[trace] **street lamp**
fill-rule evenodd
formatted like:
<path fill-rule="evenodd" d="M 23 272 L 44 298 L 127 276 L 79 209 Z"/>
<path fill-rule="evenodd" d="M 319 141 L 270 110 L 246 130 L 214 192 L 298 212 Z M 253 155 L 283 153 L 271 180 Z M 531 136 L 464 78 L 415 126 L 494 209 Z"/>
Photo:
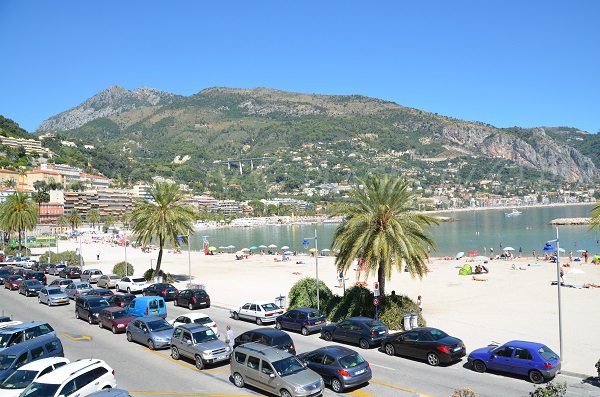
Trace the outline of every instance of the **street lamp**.
<path fill-rule="evenodd" d="M 306 238 L 305 237 L 303 243 L 304 247 L 309 245 L 308 240 L 314 240 L 315 244 L 315 259 L 316 279 L 316 286 L 317 304 L 317 308 L 318 312 L 320 309 L 319 288 L 318 264 L 318 244 L 317 231 L 315 227 L 314 233 L 314 237 Z"/>
<path fill-rule="evenodd" d="M 562 324 L 562 318 L 561 295 L 561 290 L 560 267 L 560 252 L 559 237 L 558 226 L 556 229 L 556 239 L 548 241 L 544 247 L 544 251 L 551 252 L 556 251 L 556 265 L 557 281 L 558 310 L 559 334 L 559 344 L 560 354 L 561 361 L 564 361 L 563 352 Z M 556 242 L 556 250 L 554 248 L 551 244 Z"/>
<path fill-rule="evenodd" d="M 152 259 L 154 258 L 150 259 L 151 269 L 152 271 L 153 269 L 153 263 L 154 259 Z"/>
<path fill-rule="evenodd" d="M 79 268 L 82 269 L 82 236 L 80 232 L 79 235 Z"/>
<path fill-rule="evenodd" d="M 190 233 L 188 229 L 187 239 L 188 251 L 188 264 L 189 280 L 190 288 L 191 286 L 192 279 L 191 272 L 191 263 L 190 244 Z"/>

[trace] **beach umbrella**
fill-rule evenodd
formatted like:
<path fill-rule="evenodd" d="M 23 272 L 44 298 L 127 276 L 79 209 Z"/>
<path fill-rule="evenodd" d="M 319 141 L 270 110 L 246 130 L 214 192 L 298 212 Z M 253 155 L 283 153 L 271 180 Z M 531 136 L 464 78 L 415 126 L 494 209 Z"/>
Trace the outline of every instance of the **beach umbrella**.
<path fill-rule="evenodd" d="M 291 251 L 286 251 L 285 250 L 284 255 L 292 255 L 295 253 Z"/>
<path fill-rule="evenodd" d="M 553 252 L 555 251 L 555 247 L 550 243 L 546 243 L 543 249 L 543 251 L 548 253 Z"/>
<path fill-rule="evenodd" d="M 489 259 L 488 257 L 484 256 L 477 256 L 473 259 L 478 260 L 484 260 L 484 261 Z"/>
<path fill-rule="evenodd" d="M 216 247 L 212 246 L 211 245 L 208 249 L 210 250 L 208 251 L 215 251 L 218 249 Z"/>
<path fill-rule="evenodd" d="M 464 257 L 465 253 L 461 251 L 462 252 L 458 252 L 455 257 L 456 259 L 460 259 L 460 258 Z"/>
<path fill-rule="evenodd" d="M 250 251 L 250 249 L 248 248 L 242 248 L 241 251 L 246 252 Z"/>
<path fill-rule="evenodd" d="M 252 250 L 256 250 L 258 248 L 256 246 L 252 246 L 248 249 Z"/>
<path fill-rule="evenodd" d="M 314 252 L 317 250 L 315 248 L 311 248 L 310 247 L 309 252 Z"/>
<path fill-rule="evenodd" d="M 513 251 L 516 250 L 512 247 L 506 247 L 502 250 L 507 251 Z"/>
<path fill-rule="evenodd" d="M 265 245 L 260 245 L 259 248 L 269 248 Z"/>
<path fill-rule="evenodd" d="M 287 250 L 291 247 L 287 246 L 282 246 L 281 249 L 283 250 Z"/>
<path fill-rule="evenodd" d="M 581 249 L 579 250 L 578 250 L 575 252 L 582 253 L 583 253 L 587 251 L 588 250 Z"/>
<path fill-rule="evenodd" d="M 235 254 L 239 256 L 243 255 L 245 254 L 241 251 L 237 251 Z"/>
<path fill-rule="evenodd" d="M 474 251 L 469 251 L 468 254 L 470 256 L 478 255 L 479 253 L 478 251 L 472 250 Z"/>
<path fill-rule="evenodd" d="M 227 249 L 228 247 L 223 246 L 219 246 L 219 249 Z"/>
<path fill-rule="evenodd" d="M 230 245 L 225 248 L 231 249 L 234 249 L 236 247 L 234 245 Z"/>
<path fill-rule="evenodd" d="M 561 253 L 565 253 L 567 251 L 565 249 L 561 248 L 559 248 L 559 252 Z"/>
<path fill-rule="evenodd" d="M 273 244 L 272 244 L 267 247 L 269 248 L 277 248 L 277 245 Z"/>
<path fill-rule="evenodd" d="M 330 252 L 330 249 L 326 249 L 328 248 L 321 250 L 323 252 Z"/>

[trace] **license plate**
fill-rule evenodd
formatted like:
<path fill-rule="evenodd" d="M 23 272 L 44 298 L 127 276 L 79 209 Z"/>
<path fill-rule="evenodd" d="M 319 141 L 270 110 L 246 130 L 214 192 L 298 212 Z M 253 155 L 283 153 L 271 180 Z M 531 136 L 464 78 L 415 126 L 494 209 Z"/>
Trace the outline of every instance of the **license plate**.
<path fill-rule="evenodd" d="M 322 323 L 322 321 L 319 321 L 315 322 L 316 325 L 318 325 Z"/>
<path fill-rule="evenodd" d="M 199 302 L 199 304 L 206 304 L 206 303 L 204 300 L 203 302 Z"/>
<path fill-rule="evenodd" d="M 364 369 L 360 370 L 359 370 L 355 372 L 355 375 L 359 375 L 364 373 L 366 370 Z"/>
<path fill-rule="evenodd" d="M 457 347 L 456 347 L 452 350 L 456 352 L 461 350 L 463 348 L 459 346 Z"/>
<path fill-rule="evenodd" d="M 380 336 L 381 334 L 385 334 L 385 331 L 379 331 Z"/>

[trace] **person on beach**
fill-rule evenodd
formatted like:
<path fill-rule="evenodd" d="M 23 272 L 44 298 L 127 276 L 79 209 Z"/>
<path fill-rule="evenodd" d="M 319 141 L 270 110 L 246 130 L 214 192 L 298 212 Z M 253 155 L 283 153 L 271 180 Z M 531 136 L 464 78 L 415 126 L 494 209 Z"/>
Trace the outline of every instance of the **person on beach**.
<path fill-rule="evenodd" d="M 100 254 L 101 253 L 97 252 L 97 259 L 99 262 L 100 258 Z"/>
<path fill-rule="evenodd" d="M 419 310 L 421 313 L 423 309 L 422 306 L 422 298 L 420 294 L 417 299 L 417 305 L 419 309 Z"/>
<path fill-rule="evenodd" d="M 227 325 L 226 328 L 226 333 L 225 342 L 233 351 L 235 340 L 235 335 L 230 325 Z"/>
<path fill-rule="evenodd" d="M 572 262 L 573 260 L 573 252 L 571 251 L 569 251 L 569 261 Z"/>
<path fill-rule="evenodd" d="M 564 271 L 561 266 L 560 271 L 560 279 L 562 285 L 564 282 Z"/>
<path fill-rule="evenodd" d="M 343 281 L 344 275 L 343 270 L 340 270 L 338 274 L 338 287 L 341 288 L 342 288 Z"/>

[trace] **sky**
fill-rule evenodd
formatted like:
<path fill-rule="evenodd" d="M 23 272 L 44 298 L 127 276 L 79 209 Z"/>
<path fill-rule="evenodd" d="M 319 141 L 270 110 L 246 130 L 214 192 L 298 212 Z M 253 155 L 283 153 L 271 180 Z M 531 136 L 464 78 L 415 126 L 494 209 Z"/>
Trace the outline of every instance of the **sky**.
<path fill-rule="evenodd" d="M 487 123 L 500 127 L 571 126 L 590 132 L 600 131 L 600 1 L 593 0 L 401 1 L 256 1 L 52 0 L 0 0 L 0 114 L 14 120 L 31 132 L 46 118 L 68 109 L 115 83 L 129 89 L 147 86 L 187 96 L 213 86 L 250 88 L 263 87 L 306 93 L 333 94 L 358 94 L 392 101 L 399 104 L 462 119 Z"/>

